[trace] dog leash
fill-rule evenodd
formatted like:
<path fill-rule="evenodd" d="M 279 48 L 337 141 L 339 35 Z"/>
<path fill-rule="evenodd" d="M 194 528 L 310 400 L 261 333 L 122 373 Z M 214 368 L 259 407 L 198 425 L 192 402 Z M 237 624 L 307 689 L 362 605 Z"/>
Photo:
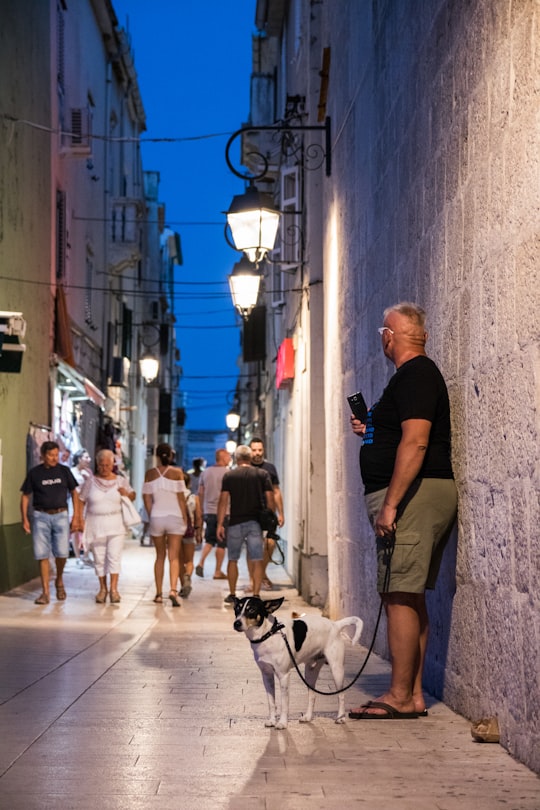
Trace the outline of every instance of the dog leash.
<path fill-rule="evenodd" d="M 317 694 L 324 695 L 336 695 L 346 691 L 354 685 L 363 672 L 368 662 L 374 646 L 382 614 L 383 602 L 381 598 L 380 605 L 372 640 L 365 659 L 359 671 L 348 685 L 334 691 L 323 691 L 309 685 L 299 668 L 284 631 L 284 624 L 279 628 L 274 629 L 275 625 L 270 632 L 258 641 L 262 641 L 266 638 L 279 631 L 284 641 L 293 664 L 300 678 L 309 689 Z M 388 588 L 390 579 L 391 561 L 394 550 L 395 542 L 395 531 L 385 536 L 384 559 L 386 567 L 382 593 L 386 593 Z"/>

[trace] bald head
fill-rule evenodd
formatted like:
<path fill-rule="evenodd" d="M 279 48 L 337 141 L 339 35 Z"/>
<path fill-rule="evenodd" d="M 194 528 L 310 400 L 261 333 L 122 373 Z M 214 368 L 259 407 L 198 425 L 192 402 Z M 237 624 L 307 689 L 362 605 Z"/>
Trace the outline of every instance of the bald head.
<path fill-rule="evenodd" d="M 411 302 L 402 302 L 385 309 L 383 315 L 384 321 L 384 325 L 388 326 L 393 332 L 393 338 L 396 343 L 416 349 L 423 350 L 427 339 L 427 333 L 425 330 L 425 322 L 426 314 L 423 308 Z"/>

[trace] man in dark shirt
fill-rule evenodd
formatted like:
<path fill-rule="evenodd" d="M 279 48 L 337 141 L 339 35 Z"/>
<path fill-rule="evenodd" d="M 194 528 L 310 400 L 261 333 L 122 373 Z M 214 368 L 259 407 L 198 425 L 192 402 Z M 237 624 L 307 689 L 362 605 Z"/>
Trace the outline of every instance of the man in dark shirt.
<path fill-rule="evenodd" d="M 360 455 L 360 463 L 368 511 L 377 539 L 378 569 L 378 589 L 386 611 L 388 640 L 392 664 L 391 684 L 388 692 L 379 699 L 352 711 L 352 719 L 413 718 L 427 714 L 422 689 L 422 676 L 429 629 L 424 590 L 434 588 L 443 551 L 456 518 L 457 500 L 450 458 L 450 410 L 446 385 L 437 367 L 426 355 L 425 311 L 419 306 L 404 302 L 385 310 L 383 326 L 379 329 L 384 353 L 395 365 L 396 371 L 379 400 L 369 411 L 365 424 L 351 416 L 352 430 L 364 439 Z"/>
<path fill-rule="evenodd" d="M 272 484 L 268 473 L 251 465 L 252 453 L 249 447 L 241 445 L 236 448 L 235 456 L 237 467 L 224 475 L 217 510 L 217 537 L 222 541 L 227 540 L 228 564 L 227 571 L 230 593 L 225 599 L 225 603 L 233 603 L 235 599 L 236 587 L 238 576 L 238 562 L 244 541 L 246 543 L 248 556 L 253 563 L 253 587 L 254 595 L 259 596 L 263 570 L 263 546 L 262 531 L 257 518 L 264 504 L 275 512 L 275 504 Z M 224 523 L 229 506 L 230 510 L 229 521 L 226 534 Z"/>
<path fill-rule="evenodd" d="M 263 441 L 258 437 L 253 437 L 250 442 L 250 448 L 252 452 L 252 465 L 268 472 L 272 483 L 276 508 L 276 513 L 279 527 L 284 526 L 284 514 L 283 501 L 278 474 L 275 465 L 268 461 L 265 457 L 265 450 Z M 275 540 L 267 536 L 264 539 L 264 553 L 262 587 L 263 590 L 272 590 L 273 586 L 266 573 L 267 566 L 271 560 L 275 546 Z M 251 563 L 248 559 L 248 566 L 251 578 L 253 580 Z"/>
<path fill-rule="evenodd" d="M 34 601 L 41 606 L 50 602 L 49 559 L 52 553 L 56 561 L 56 598 L 61 601 L 65 600 L 66 594 L 63 582 L 63 572 L 69 552 L 69 541 L 70 531 L 82 531 L 81 508 L 76 490 L 77 482 L 69 468 L 59 463 L 59 445 L 54 442 L 48 441 L 43 443 L 40 451 L 43 462 L 30 470 L 21 488 L 21 512 L 23 529 L 28 535 L 32 530 L 34 557 L 38 560 L 43 593 Z M 70 527 L 67 500 L 70 494 L 73 500 L 73 516 Z M 28 511 L 32 495 L 33 518 L 31 529 Z"/>

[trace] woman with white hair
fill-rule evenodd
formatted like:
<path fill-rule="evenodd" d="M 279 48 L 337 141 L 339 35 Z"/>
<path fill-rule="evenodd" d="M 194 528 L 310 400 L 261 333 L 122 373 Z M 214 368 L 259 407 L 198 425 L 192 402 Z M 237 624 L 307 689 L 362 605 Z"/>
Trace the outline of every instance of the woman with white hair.
<path fill-rule="evenodd" d="M 85 505 L 85 518 L 84 543 L 94 553 L 95 569 L 99 579 L 100 589 L 95 598 L 98 604 L 105 603 L 109 594 L 111 603 L 119 603 L 121 599 L 118 588 L 121 559 L 126 531 L 122 516 L 121 497 L 126 496 L 132 501 L 136 496 L 125 477 L 114 473 L 115 459 L 113 451 L 104 449 L 96 454 L 97 474 L 85 481 L 81 488 L 79 498 Z M 107 585 L 107 575 L 111 584 Z"/>

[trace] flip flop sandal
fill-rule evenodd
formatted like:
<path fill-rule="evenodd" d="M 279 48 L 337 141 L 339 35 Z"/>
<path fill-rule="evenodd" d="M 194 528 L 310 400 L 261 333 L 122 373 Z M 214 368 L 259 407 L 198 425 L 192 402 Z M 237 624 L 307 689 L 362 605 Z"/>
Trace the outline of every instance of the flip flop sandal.
<path fill-rule="evenodd" d="M 67 595 L 63 584 L 56 584 L 56 594 L 57 600 L 61 601 L 65 600 Z"/>
<path fill-rule="evenodd" d="M 418 718 L 418 712 L 401 712 L 389 704 L 379 701 L 370 701 L 361 707 L 361 711 L 354 711 L 349 712 L 349 718 L 357 720 L 409 720 Z M 382 709 L 385 713 L 372 713 L 368 709 Z"/>
<path fill-rule="evenodd" d="M 34 600 L 34 603 L 38 605 L 45 605 L 49 604 L 50 600 L 49 596 L 46 596 L 48 595 L 42 593 L 39 597 Z"/>

